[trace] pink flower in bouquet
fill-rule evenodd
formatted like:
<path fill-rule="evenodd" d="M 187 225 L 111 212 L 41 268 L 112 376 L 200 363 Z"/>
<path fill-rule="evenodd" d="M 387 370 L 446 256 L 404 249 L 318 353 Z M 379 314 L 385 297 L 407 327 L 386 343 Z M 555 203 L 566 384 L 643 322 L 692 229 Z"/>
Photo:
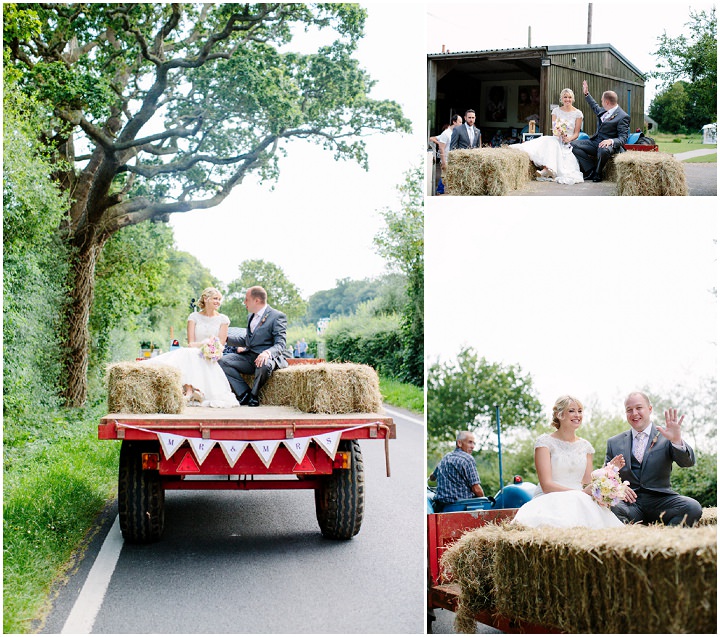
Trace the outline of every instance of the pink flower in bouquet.
<path fill-rule="evenodd" d="M 629 483 L 628 481 L 622 481 L 619 476 L 619 469 L 613 465 L 607 465 L 592 472 L 591 477 L 591 494 L 598 504 L 605 507 L 614 506 L 624 499 L 626 487 Z"/>
<path fill-rule="evenodd" d="M 217 362 L 222 357 L 224 348 L 218 336 L 214 336 L 203 341 L 200 350 L 200 356 L 211 362 Z"/>
<path fill-rule="evenodd" d="M 567 124 L 564 120 L 557 119 L 554 125 L 554 131 L 556 135 L 561 136 L 568 134 L 568 129 Z"/>

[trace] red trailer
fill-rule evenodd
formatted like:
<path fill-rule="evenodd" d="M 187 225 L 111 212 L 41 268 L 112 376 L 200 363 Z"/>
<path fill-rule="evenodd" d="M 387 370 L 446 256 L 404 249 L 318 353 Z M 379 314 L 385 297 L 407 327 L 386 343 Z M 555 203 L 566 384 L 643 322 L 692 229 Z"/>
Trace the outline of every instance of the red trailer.
<path fill-rule="evenodd" d="M 387 472 L 389 477 L 389 439 L 396 437 L 395 425 L 391 418 L 378 414 L 309 414 L 289 407 L 261 406 L 224 409 L 189 407 L 181 414 L 109 414 L 102 418 L 98 428 L 98 438 L 102 440 L 122 440 L 119 462 L 118 505 L 122 535 L 128 542 L 145 543 L 160 540 L 164 525 L 164 495 L 168 489 L 224 489 L 243 490 L 266 489 L 311 489 L 315 491 L 316 514 L 322 535 L 334 539 L 350 539 L 359 532 L 364 510 L 364 470 L 359 440 L 385 441 Z"/>

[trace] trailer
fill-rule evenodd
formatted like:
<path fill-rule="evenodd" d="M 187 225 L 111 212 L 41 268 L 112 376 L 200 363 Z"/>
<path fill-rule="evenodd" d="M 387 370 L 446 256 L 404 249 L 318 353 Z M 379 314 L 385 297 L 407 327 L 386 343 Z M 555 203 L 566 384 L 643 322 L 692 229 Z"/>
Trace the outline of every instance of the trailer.
<path fill-rule="evenodd" d="M 221 409 L 188 406 L 182 414 L 145 414 L 111 413 L 101 418 L 98 430 L 99 440 L 121 440 L 118 480 L 118 511 L 122 535 L 129 543 L 148 543 L 160 540 L 164 527 L 164 503 L 166 490 L 245 490 L 314 489 L 316 514 L 322 536 L 332 539 L 349 540 L 359 532 L 364 512 L 364 469 L 360 440 L 384 441 L 387 472 L 389 478 L 389 440 L 396 437 L 396 427 L 391 418 L 377 413 L 353 414 L 309 414 L 290 407 L 262 406 Z"/>

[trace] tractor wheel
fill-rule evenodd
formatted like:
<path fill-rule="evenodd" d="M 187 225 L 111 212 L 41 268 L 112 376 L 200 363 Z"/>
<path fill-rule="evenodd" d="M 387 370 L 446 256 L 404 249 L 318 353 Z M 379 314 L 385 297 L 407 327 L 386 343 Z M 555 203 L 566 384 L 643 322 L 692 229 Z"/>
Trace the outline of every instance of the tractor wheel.
<path fill-rule="evenodd" d="M 164 526 L 164 491 L 158 471 L 143 470 L 141 454 L 145 452 L 158 452 L 158 446 L 156 442 L 123 440 L 120 453 L 118 489 L 118 505 L 120 526 L 124 539 L 130 543 L 150 543 L 160 539 Z"/>
<path fill-rule="evenodd" d="M 364 512 L 364 469 L 361 449 L 358 440 L 341 440 L 338 450 L 345 451 L 350 451 L 350 469 L 335 469 L 331 475 L 323 477 L 321 486 L 315 490 L 316 515 L 322 535 L 328 539 L 349 540 L 359 532 Z"/>

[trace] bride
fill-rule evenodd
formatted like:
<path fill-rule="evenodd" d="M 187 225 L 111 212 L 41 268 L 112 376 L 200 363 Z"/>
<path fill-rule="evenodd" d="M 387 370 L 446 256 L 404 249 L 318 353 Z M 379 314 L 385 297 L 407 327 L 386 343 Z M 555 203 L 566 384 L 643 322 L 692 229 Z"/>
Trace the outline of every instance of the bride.
<path fill-rule="evenodd" d="M 189 346 L 176 349 L 147 360 L 146 364 L 167 365 L 181 369 L 184 394 L 188 401 L 208 407 L 230 408 L 240 406 L 221 367 L 215 361 L 204 358 L 200 348 L 207 339 L 218 336 L 221 346 L 225 346 L 230 321 L 228 316 L 218 312 L 222 299 L 221 293 L 213 287 L 208 287 L 203 291 L 198 304 L 200 311 L 195 311 L 188 317 L 187 328 L 187 338 Z"/>
<path fill-rule="evenodd" d="M 554 433 L 541 435 L 535 443 L 535 461 L 539 483 L 532 500 L 519 509 L 513 522 L 529 527 L 549 526 L 562 528 L 577 527 L 602 528 L 624 526 L 610 509 L 599 505 L 589 493 L 589 487 L 582 488 L 591 482 L 594 449 L 589 442 L 576 436 L 576 431 L 582 423 L 583 407 L 579 400 L 570 396 L 561 396 L 553 407 L 553 426 L 557 429 Z M 625 461 L 621 455 L 612 459 L 609 464 L 622 467 Z"/>
<path fill-rule="evenodd" d="M 570 142 L 578 138 L 582 127 L 583 115 L 581 111 L 573 106 L 574 94 L 571 89 L 566 88 L 561 91 L 560 98 L 562 105 L 552 110 L 553 136 L 542 136 L 513 147 L 525 151 L 535 165 L 543 168 L 536 173 L 542 178 L 551 178 L 558 183 L 567 184 L 582 183 L 584 179 L 577 160 L 572 151 Z"/>

